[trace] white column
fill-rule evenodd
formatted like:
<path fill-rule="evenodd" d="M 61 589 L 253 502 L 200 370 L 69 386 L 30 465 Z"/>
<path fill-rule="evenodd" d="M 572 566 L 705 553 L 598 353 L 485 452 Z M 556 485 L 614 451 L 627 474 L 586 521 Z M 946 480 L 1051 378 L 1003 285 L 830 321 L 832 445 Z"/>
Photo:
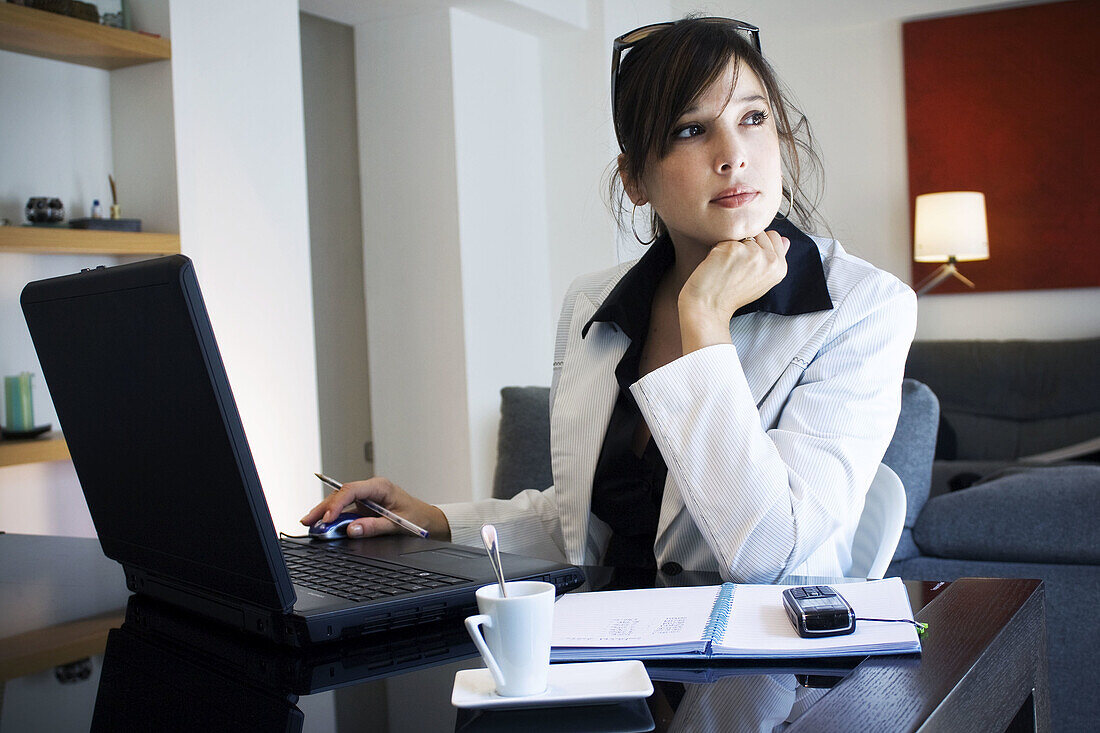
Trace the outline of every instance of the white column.
<path fill-rule="evenodd" d="M 378 20 L 356 26 L 356 46 L 366 308 L 371 392 L 371 419 L 376 473 L 391 478 L 429 502 L 470 498 L 472 485 L 466 388 L 465 332 L 456 178 L 450 20 L 445 9 L 430 13 Z"/>
<path fill-rule="evenodd" d="M 276 527 L 286 531 L 300 531 L 297 519 L 323 494 L 312 475 L 320 463 L 304 145 L 298 6 L 293 0 L 244 0 L 232 3 L 196 0 L 171 3 L 173 90 L 182 250 L 194 261 L 225 365 Z"/>
<path fill-rule="evenodd" d="M 501 386 L 512 385 L 548 385 L 552 374 L 554 312 L 557 307 L 551 303 L 546 204 L 546 174 L 539 41 L 536 37 L 460 10 L 451 10 L 451 23 L 456 152 L 469 440 L 474 498 L 490 495 L 496 454 Z"/>

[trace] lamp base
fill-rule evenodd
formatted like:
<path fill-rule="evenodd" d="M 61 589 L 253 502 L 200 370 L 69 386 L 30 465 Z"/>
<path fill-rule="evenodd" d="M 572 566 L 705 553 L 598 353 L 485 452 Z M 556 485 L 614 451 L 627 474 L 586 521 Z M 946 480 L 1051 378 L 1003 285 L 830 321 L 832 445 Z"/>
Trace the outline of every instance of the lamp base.
<path fill-rule="evenodd" d="M 957 268 L 957 261 L 953 257 L 947 262 L 918 284 L 916 288 L 916 295 L 919 296 L 928 292 L 937 286 L 946 279 L 952 276 L 961 281 L 969 287 L 974 288 L 975 284 L 959 272 Z"/>

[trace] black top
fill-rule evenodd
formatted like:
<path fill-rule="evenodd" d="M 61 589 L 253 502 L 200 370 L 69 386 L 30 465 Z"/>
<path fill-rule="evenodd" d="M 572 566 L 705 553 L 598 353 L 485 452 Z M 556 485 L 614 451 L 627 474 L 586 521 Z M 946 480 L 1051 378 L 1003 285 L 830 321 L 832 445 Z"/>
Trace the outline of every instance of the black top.
<path fill-rule="evenodd" d="M 582 338 L 594 322 L 614 323 L 630 338 L 630 344 L 616 368 L 619 392 L 605 436 L 593 479 L 592 512 L 611 527 L 612 533 L 602 564 L 621 567 L 655 568 L 654 545 L 668 467 L 651 437 L 641 457 L 632 451 L 632 439 L 642 415 L 628 388 L 639 379 L 640 359 L 648 333 L 653 298 L 659 281 L 675 260 L 675 252 L 670 238 L 666 235 L 658 239 L 638 262 L 625 274 L 582 330 Z M 788 315 L 832 309 L 818 248 L 812 240 L 787 220 L 778 218 L 768 227 L 791 240 L 786 258 L 788 270 L 784 279 L 759 299 L 739 309 L 733 316 L 760 311 Z"/>

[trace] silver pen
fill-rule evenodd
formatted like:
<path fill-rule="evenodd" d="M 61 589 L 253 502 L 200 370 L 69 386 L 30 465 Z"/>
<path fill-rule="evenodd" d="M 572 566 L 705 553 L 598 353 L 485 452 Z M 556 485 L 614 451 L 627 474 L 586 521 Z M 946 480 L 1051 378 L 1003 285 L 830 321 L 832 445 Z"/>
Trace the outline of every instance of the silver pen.
<path fill-rule="evenodd" d="M 360 504 L 404 529 L 426 539 L 430 536 L 427 530 L 400 516 L 373 501 L 366 499 L 357 499 L 356 502 Z M 316 478 L 337 490 L 343 489 L 343 484 L 331 478 L 320 473 L 315 473 Z"/>

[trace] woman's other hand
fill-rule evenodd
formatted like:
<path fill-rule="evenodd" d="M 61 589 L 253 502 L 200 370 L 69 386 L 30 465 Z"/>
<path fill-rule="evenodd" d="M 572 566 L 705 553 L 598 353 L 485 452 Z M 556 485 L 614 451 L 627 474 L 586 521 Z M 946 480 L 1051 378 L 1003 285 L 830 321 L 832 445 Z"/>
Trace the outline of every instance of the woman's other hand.
<path fill-rule="evenodd" d="M 704 259 L 688 278 L 678 296 L 678 309 L 683 353 L 686 354 L 706 346 L 730 342 L 729 322 L 737 310 L 763 296 L 786 276 L 786 254 L 790 244 L 788 239 L 773 231 L 766 231 L 751 239 L 720 242 L 713 247 Z"/>
<path fill-rule="evenodd" d="M 427 530 L 431 538 L 450 541 L 450 528 L 445 515 L 439 508 L 413 497 L 391 481 L 380 476 L 365 480 L 345 483 L 341 489 L 332 493 L 308 512 L 300 521 L 303 525 L 310 526 L 318 521 L 331 522 L 345 509 L 369 511 L 365 506 L 360 508 L 355 502 L 364 499 L 369 499 Z M 347 531 L 349 537 L 367 537 L 406 532 L 392 522 L 379 516 L 365 516 L 348 524 Z"/>

